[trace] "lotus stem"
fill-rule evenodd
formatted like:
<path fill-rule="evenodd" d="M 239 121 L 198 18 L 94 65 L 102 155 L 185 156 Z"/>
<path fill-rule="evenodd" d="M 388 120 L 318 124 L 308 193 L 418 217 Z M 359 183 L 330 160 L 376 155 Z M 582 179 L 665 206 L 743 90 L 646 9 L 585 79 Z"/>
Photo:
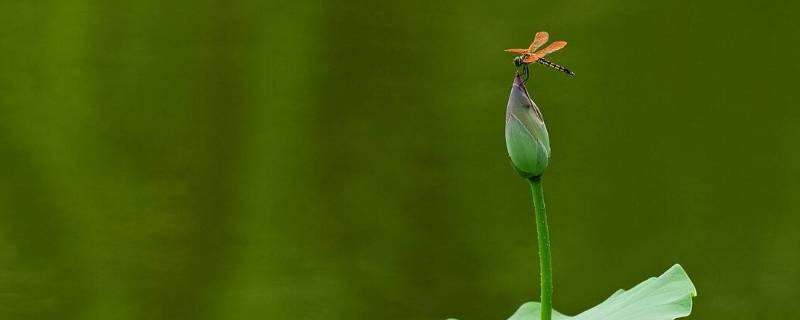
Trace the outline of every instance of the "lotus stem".
<path fill-rule="evenodd" d="M 532 195 L 537 228 L 539 256 L 540 281 L 541 295 L 540 299 L 541 303 L 541 313 L 540 320 L 551 320 L 552 310 L 552 293 L 553 289 L 552 278 L 551 254 L 549 234 L 545 204 L 541 180 L 541 176 L 529 178 Z"/>

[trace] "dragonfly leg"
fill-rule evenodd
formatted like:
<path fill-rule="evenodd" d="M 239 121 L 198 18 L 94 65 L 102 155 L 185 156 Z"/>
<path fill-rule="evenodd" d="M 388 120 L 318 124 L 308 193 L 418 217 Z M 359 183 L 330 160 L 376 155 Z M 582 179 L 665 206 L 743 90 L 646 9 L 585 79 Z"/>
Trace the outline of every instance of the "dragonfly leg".
<path fill-rule="evenodd" d="M 530 76 L 529 67 L 526 63 L 523 67 L 523 72 L 525 76 L 523 83 L 527 83 L 528 80 Z"/>

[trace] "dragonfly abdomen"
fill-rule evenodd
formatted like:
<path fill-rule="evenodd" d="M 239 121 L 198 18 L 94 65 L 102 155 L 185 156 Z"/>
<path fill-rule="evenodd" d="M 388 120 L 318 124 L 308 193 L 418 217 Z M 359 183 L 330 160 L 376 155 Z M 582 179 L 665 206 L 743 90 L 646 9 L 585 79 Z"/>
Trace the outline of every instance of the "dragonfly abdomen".
<path fill-rule="evenodd" d="M 572 76 L 575 76 L 574 72 L 573 72 L 565 67 L 549 61 L 543 58 L 540 58 L 536 61 L 539 63 L 547 66 L 552 67 L 563 72 Z"/>

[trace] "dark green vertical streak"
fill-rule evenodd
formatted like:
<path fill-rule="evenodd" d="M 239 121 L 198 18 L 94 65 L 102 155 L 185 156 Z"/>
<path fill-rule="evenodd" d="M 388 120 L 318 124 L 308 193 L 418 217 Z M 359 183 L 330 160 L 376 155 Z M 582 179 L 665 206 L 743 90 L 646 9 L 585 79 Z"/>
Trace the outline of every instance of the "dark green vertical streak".
<path fill-rule="evenodd" d="M 20 107 L 32 102 L 28 93 L 33 91 L 35 79 L 41 77 L 40 70 L 30 71 L 30 66 L 38 64 L 41 57 L 34 55 L 30 47 L 43 45 L 29 35 L 33 34 L 41 36 L 47 29 L 36 22 L 40 20 L 33 13 L 34 9 L 29 4 L 4 2 L 0 6 L 0 12 L 17 12 L 18 14 L 3 17 L 4 25 L 10 29 L 26 28 L 29 33 L 5 33 L 0 39 L 0 54 L 6 58 L 0 60 L 0 87 L 3 115 L 0 119 L 0 200 L 0 272 L 0 319 L 27 318 L 46 318 L 57 314 L 63 299 L 59 285 L 65 282 L 57 280 L 65 274 L 63 260 L 66 249 L 63 244 L 64 231 L 60 226 L 60 212 L 54 196 L 55 191 L 47 185 L 47 175 L 36 160 L 40 154 L 20 137 L 20 129 L 28 115 Z"/>
<path fill-rule="evenodd" d="M 148 42 L 148 28 L 159 21 L 142 18 L 143 13 L 153 9 L 152 2 L 142 1 L 134 3 L 120 2 L 92 1 L 91 5 L 96 13 L 91 20 L 93 27 L 89 31 L 87 78 L 92 87 L 90 108 L 95 118 L 85 129 L 98 143 L 91 154 L 92 184 L 103 187 L 92 189 L 93 200 L 87 213 L 90 224 L 97 226 L 83 240 L 83 245 L 91 254 L 85 263 L 87 272 L 93 281 L 87 282 L 88 301 L 82 308 L 85 319 L 135 319 L 151 316 L 153 308 L 141 300 L 140 294 L 145 283 L 141 278 L 153 278 L 153 273 L 145 271 L 158 260 L 158 253 L 149 248 L 152 235 L 158 228 L 158 216 L 169 216 L 164 212 L 153 213 L 160 187 L 152 185 L 148 170 L 141 170 L 150 164 L 145 160 L 149 155 L 146 142 L 149 135 L 160 136 L 159 143 L 169 145 L 168 135 L 153 129 L 152 108 L 157 105 L 147 95 L 147 88 L 142 82 L 156 83 L 150 67 L 152 58 L 147 55 L 155 44 Z"/>
<path fill-rule="evenodd" d="M 86 217 L 80 209 L 83 198 L 79 190 L 88 184 L 74 181 L 86 173 L 81 167 L 81 157 L 75 152 L 88 144 L 79 127 L 84 116 L 88 89 L 85 82 L 85 21 L 92 13 L 84 10 L 83 1 L 65 5 L 59 2 L 4 2 L 0 9 L 5 30 L 0 37 L 0 53 L 4 58 L 1 64 L 0 92 L 3 115 L 0 121 L 0 193 L 0 253 L 0 319 L 44 319 L 55 318 L 72 319 L 81 317 L 81 307 L 87 302 L 83 268 L 86 258 L 81 247 L 81 221 Z"/>
<path fill-rule="evenodd" d="M 447 77 L 449 66 L 440 64 L 445 53 L 437 36 L 440 31 L 436 7 L 426 1 L 408 1 L 389 7 L 382 3 L 347 0 L 325 4 L 320 32 L 324 34 L 323 51 L 319 64 L 325 66 L 314 85 L 318 98 L 313 116 L 312 158 L 320 160 L 313 168 L 309 187 L 314 190 L 315 220 L 319 222 L 318 236 L 323 244 L 321 255 L 315 258 L 333 270 L 334 277 L 347 284 L 348 299 L 339 303 L 336 315 L 342 318 L 369 318 L 379 314 L 387 318 L 407 318 L 444 317 L 451 308 L 444 302 L 453 289 L 461 286 L 463 279 L 439 277 L 448 273 L 449 265 L 473 263 L 467 249 L 448 245 L 452 206 L 447 181 L 449 171 L 447 140 L 449 136 L 445 111 L 452 97 Z M 427 299 L 415 294 L 425 290 L 436 299 Z M 332 212 L 348 212 L 342 216 Z"/>
<path fill-rule="evenodd" d="M 197 182 L 201 190 L 196 208 L 200 214 L 198 228 L 192 233 L 193 240 L 189 243 L 191 256 L 188 265 L 199 267 L 198 273 L 191 280 L 188 294 L 197 293 L 197 299 L 190 299 L 185 307 L 198 311 L 195 319 L 211 318 L 206 312 L 212 304 L 217 302 L 217 289 L 219 277 L 226 272 L 227 260 L 231 253 L 228 243 L 230 222 L 238 217 L 233 204 L 236 198 L 234 181 L 240 161 L 241 128 L 243 103 L 241 54 L 242 46 L 241 13 L 238 1 L 215 1 L 212 9 L 219 15 L 209 31 L 211 36 L 209 46 L 211 64 L 204 78 L 204 83 L 200 89 L 201 97 L 205 102 L 200 104 L 205 110 L 202 120 L 209 128 L 199 138 L 213 143 L 214 147 L 204 155 L 208 161 L 200 169 L 196 178 L 205 173 L 203 180 Z"/>
<path fill-rule="evenodd" d="M 216 293 L 215 289 L 226 272 L 230 220 L 237 217 L 233 205 L 235 188 L 233 180 L 239 161 L 240 129 L 243 103 L 240 56 L 242 48 L 240 11 L 235 2 L 216 1 L 195 6 L 188 12 L 184 3 L 140 2 L 101 2 L 96 5 L 102 13 L 93 32 L 92 70 L 96 80 L 94 94 L 97 112 L 103 120 L 94 127 L 103 145 L 95 156 L 105 160 L 102 167 L 106 188 L 100 194 L 105 208 L 103 216 L 93 218 L 105 225 L 91 245 L 98 254 L 94 262 L 98 294 L 89 308 L 95 318 L 203 319 Z"/>
<path fill-rule="evenodd" d="M 238 60 L 242 44 L 238 2 L 214 1 L 199 10 L 207 10 L 200 15 L 209 22 L 204 28 L 196 31 L 199 52 L 193 65 L 186 66 L 200 77 L 191 87 L 191 108 L 185 110 L 189 113 L 181 148 L 186 154 L 180 155 L 184 164 L 181 170 L 187 189 L 186 210 L 190 215 L 187 222 L 188 228 L 181 238 L 175 239 L 174 248 L 181 262 L 165 277 L 155 293 L 159 306 L 158 319 L 206 319 L 209 304 L 214 303 L 218 278 L 225 272 L 225 264 L 228 257 L 227 245 L 229 221 L 236 217 L 233 206 L 235 188 L 233 182 L 239 160 L 240 126 L 243 102 L 241 76 L 241 66 Z"/>
<path fill-rule="evenodd" d="M 26 318 L 48 318 L 55 317 L 65 310 L 74 310 L 81 301 L 65 294 L 76 289 L 75 283 L 68 280 L 67 275 L 71 273 L 68 262 L 71 261 L 63 242 L 65 234 L 59 223 L 60 208 L 52 196 L 54 191 L 47 186 L 46 179 L 40 172 L 41 166 L 34 158 L 35 153 L 21 148 L 12 141 L 0 141 L 0 152 L 3 156 L 0 189 L 0 232 L 3 236 L 0 242 L 0 318 L 7 319 Z M 7 136 L 8 132 L 0 126 L 0 136 Z"/>
<path fill-rule="evenodd" d="M 243 36 L 246 49 L 242 51 L 244 97 L 245 103 L 243 112 L 241 162 L 237 169 L 237 200 L 235 205 L 238 219 L 231 227 L 235 232 L 225 283 L 216 294 L 215 309 L 210 317 L 235 319 L 258 318 L 283 319 L 311 319 L 320 317 L 318 310 L 338 311 L 336 300 L 346 295 L 347 282 L 329 274 L 329 257 L 319 250 L 311 250 L 327 244 L 316 237 L 318 233 L 312 228 L 323 227 L 310 210 L 317 201 L 308 200 L 320 195 L 305 194 L 313 180 L 312 166 L 327 159 L 311 159 L 311 132 L 313 105 L 319 101 L 316 94 L 324 64 L 317 61 L 325 49 L 320 42 L 323 37 L 318 32 L 320 7 L 304 2 L 266 2 L 253 0 L 242 3 L 242 14 L 246 32 Z"/>
<path fill-rule="evenodd" d="M 405 31 L 374 23 L 381 20 L 369 16 L 378 13 L 379 5 L 369 2 L 346 0 L 342 2 L 323 2 L 321 21 L 318 31 L 322 34 L 321 41 L 322 54 L 317 62 L 321 66 L 314 85 L 314 111 L 310 116 L 310 158 L 319 160 L 311 168 L 307 185 L 315 199 L 307 217 L 317 223 L 309 225 L 312 238 L 298 239 L 307 249 L 301 254 L 307 257 L 309 265 L 324 265 L 331 282 L 338 284 L 335 292 L 340 298 L 330 311 L 332 318 L 353 319 L 368 317 L 366 310 L 375 303 L 376 296 L 369 297 L 361 296 L 360 290 L 372 275 L 363 271 L 364 277 L 352 277 L 359 270 L 355 263 L 364 255 L 365 239 L 374 236 L 369 230 L 361 230 L 367 225 L 375 225 L 376 219 L 365 215 L 366 211 L 380 212 L 385 216 L 388 212 L 381 209 L 373 197 L 365 196 L 363 186 L 374 184 L 376 171 L 381 171 L 383 166 L 393 166 L 392 159 L 380 159 L 381 155 L 391 157 L 388 147 L 393 129 L 391 124 L 381 120 L 381 114 L 395 107 L 397 103 L 385 81 L 404 77 L 402 73 L 398 73 L 377 53 L 383 49 L 376 41 L 385 34 L 393 34 L 394 39 L 403 38 Z M 383 184 L 372 196 L 382 198 L 385 203 L 396 201 L 396 196 L 383 195 L 386 189 L 397 191 L 394 184 Z M 320 285 L 318 279 L 304 279 L 306 275 L 295 274 L 304 288 Z M 345 216 L 331 215 L 335 212 L 348 212 Z M 299 317 L 313 317 L 311 314 L 298 313 Z M 364 146 L 368 146 L 374 152 L 365 152 Z M 297 306 L 299 301 L 295 300 L 291 303 Z"/>

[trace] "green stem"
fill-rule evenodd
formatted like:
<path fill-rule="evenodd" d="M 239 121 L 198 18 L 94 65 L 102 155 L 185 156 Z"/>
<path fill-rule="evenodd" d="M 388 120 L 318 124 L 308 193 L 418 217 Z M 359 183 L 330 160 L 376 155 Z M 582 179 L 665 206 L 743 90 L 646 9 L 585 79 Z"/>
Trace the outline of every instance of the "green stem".
<path fill-rule="evenodd" d="M 529 180 L 530 182 L 536 219 L 539 251 L 541 293 L 541 313 L 540 320 L 551 320 L 552 308 L 552 290 L 553 292 L 551 258 L 549 234 L 543 191 L 540 177 L 534 177 Z"/>

